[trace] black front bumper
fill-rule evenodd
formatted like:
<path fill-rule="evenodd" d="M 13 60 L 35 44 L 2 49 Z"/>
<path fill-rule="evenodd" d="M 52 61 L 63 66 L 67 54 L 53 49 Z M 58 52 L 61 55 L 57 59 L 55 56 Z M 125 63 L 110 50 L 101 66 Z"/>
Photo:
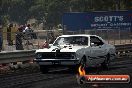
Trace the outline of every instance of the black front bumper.
<path fill-rule="evenodd" d="M 75 65 L 79 64 L 79 60 L 75 59 L 35 59 L 34 61 L 40 65 Z"/>

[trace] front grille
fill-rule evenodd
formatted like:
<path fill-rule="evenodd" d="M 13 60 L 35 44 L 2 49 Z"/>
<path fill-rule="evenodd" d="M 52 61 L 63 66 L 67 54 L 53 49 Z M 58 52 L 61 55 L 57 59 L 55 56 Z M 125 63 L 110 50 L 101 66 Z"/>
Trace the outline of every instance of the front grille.
<path fill-rule="evenodd" d="M 38 59 L 42 59 L 40 58 L 45 59 L 73 59 L 74 57 L 74 53 L 68 52 L 46 52 L 42 53 L 36 53 L 42 56 Z"/>

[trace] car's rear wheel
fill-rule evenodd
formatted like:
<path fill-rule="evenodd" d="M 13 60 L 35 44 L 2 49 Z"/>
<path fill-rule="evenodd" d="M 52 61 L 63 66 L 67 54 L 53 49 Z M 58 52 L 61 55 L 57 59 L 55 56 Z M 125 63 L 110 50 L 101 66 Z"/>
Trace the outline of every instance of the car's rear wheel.
<path fill-rule="evenodd" d="M 79 64 L 71 66 L 69 66 L 69 71 L 72 72 L 73 72 L 77 73 L 80 65 L 85 69 L 86 65 L 86 57 L 84 56 L 81 60 Z"/>
<path fill-rule="evenodd" d="M 49 71 L 48 67 L 46 66 L 40 65 L 40 71 L 43 73 L 45 73 Z"/>
<path fill-rule="evenodd" d="M 105 59 L 103 63 L 101 65 L 104 70 L 108 70 L 109 68 L 110 60 L 110 56 L 111 55 L 107 54 Z"/>

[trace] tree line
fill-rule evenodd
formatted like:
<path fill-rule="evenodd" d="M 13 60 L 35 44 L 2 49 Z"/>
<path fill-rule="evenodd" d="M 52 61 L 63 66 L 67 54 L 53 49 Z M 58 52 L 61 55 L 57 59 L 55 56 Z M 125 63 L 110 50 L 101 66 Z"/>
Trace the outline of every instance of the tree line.
<path fill-rule="evenodd" d="M 80 12 L 97 11 L 107 11 L 124 10 L 131 10 L 132 8 L 132 0 L 0 0 L 0 20 L 1 18 L 3 23 L 5 26 L 7 22 L 16 22 L 22 24 L 26 23 L 27 20 L 33 18 L 37 19 L 38 21 L 38 23 L 42 23 L 42 22 L 49 26 L 54 26 L 61 23 L 61 21 L 63 13 L 68 12 Z"/>

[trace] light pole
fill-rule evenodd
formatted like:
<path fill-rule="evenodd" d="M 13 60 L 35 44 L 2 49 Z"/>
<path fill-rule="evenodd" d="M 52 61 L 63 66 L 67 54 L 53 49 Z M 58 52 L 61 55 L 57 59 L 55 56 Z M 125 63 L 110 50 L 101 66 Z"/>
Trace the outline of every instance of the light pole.
<path fill-rule="evenodd" d="M 43 31 L 45 28 L 46 20 L 44 16 L 42 19 L 43 27 Z"/>

